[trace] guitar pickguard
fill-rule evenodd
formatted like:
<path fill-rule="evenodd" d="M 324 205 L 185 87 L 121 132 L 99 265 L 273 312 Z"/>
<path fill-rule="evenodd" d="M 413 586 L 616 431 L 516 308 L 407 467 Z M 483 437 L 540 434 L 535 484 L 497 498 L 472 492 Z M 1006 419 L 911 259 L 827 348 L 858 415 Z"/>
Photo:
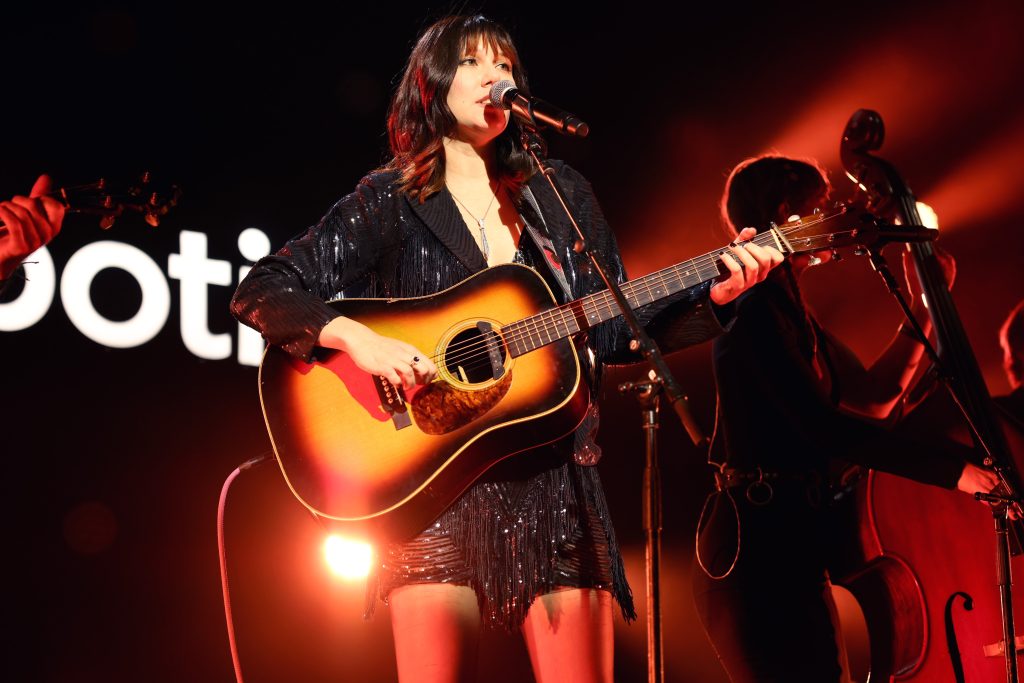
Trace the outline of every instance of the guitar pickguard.
<path fill-rule="evenodd" d="M 426 386 L 417 392 L 412 402 L 412 411 L 417 427 L 425 433 L 432 435 L 440 435 L 452 432 L 481 417 L 501 401 L 511 386 L 512 374 L 509 370 L 498 382 L 483 390 L 468 391 L 457 388 L 445 382 L 439 382 Z"/>

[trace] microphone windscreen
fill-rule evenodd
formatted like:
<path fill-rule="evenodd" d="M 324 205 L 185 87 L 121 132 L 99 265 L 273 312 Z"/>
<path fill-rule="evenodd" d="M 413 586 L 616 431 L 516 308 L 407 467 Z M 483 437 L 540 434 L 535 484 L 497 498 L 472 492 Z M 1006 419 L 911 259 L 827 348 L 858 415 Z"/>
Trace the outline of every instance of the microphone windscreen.
<path fill-rule="evenodd" d="M 493 84 L 490 90 L 490 101 L 493 106 L 503 109 L 509 109 L 511 105 L 511 100 L 518 91 L 516 84 L 509 80 L 502 80 Z"/>

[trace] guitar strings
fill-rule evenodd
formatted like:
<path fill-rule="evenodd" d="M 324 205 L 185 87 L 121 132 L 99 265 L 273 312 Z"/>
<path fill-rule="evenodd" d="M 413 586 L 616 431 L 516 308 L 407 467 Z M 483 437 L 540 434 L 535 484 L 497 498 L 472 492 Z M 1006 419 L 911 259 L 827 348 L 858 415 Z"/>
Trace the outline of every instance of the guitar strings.
<path fill-rule="evenodd" d="M 575 315 L 566 304 L 506 325 L 501 329 L 507 333 L 502 335 L 508 344 L 513 344 L 528 338 L 539 338 L 542 334 L 552 341 L 552 332 L 558 334 L 559 327 L 567 327 L 567 321 L 575 322 Z M 686 284 L 679 272 L 686 267 L 686 274 L 694 272 L 699 276 L 698 284 L 721 274 L 715 262 L 721 252 L 717 252 L 703 264 L 697 264 L 697 259 L 667 268 L 622 286 L 626 298 L 635 297 L 646 289 L 649 294 L 668 283 L 675 281 Z M 613 313 L 619 308 L 610 291 L 605 290 L 582 298 L 579 302 L 584 311 L 589 305 L 594 314 Z M 448 347 L 448 356 L 455 360 L 466 358 L 455 354 L 472 350 L 485 343 L 489 350 L 492 346 L 478 338 Z"/>
<path fill-rule="evenodd" d="M 465 362 L 477 357 L 488 357 L 504 341 L 506 346 L 517 345 L 525 339 L 541 341 L 527 352 L 575 332 L 559 333 L 560 329 L 568 330 L 567 320 L 575 322 L 575 315 L 566 304 L 512 323 L 503 327 L 501 331 L 512 331 L 512 334 L 492 334 L 486 340 L 482 336 L 448 347 L 445 352 L 431 357 L 435 362 L 443 357 L 450 363 Z M 694 286 L 719 275 L 718 261 L 725 252 L 717 250 L 673 266 L 621 286 L 627 299 L 634 298 L 645 289 L 650 293 L 672 281 L 682 281 L 679 271 L 686 267 L 687 272 L 694 271 L 701 279 Z M 605 290 L 580 299 L 579 304 L 585 309 L 589 301 L 594 313 L 608 313 L 610 318 L 622 313 L 609 290 Z M 813 226 L 831 219 L 835 215 L 827 215 L 788 227 L 783 226 L 776 229 L 784 236 Z M 764 232 L 736 246 L 742 247 L 749 243 L 754 243 L 760 246 L 774 245 L 775 240 L 771 232 Z M 822 239 L 829 241 L 837 235 L 853 231 L 839 231 L 828 235 L 811 236 L 801 251 L 810 251 L 811 240 Z M 713 274 L 706 278 L 704 271 L 713 269 Z M 548 338 L 547 343 L 541 338 L 542 334 Z"/>
<path fill-rule="evenodd" d="M 537 346 L 546 345 L 569 334 L 569 324 L 576 322 L 574 312 L 561 306 L 509 324 L 501 328 L 506 346 L 517 345 L 524 340 L 535 339 L 540 342 Z M 493 336 L 485 340 L 481 336 L 447 347 L 447 352 L 438 356 L 444 356 L 447 362 L 460 362 L 481 354 L 489 354 L 500 344 Z M 581 305 L 586 313 L 588 307 L 592 313 L 600 316 L 607 313 L 610 318 L 619 308 L 610 292 L 603 291 L 581 300 Z M 633 298 L 646 289 L 649 293 L 670 281 L 680 281 L 679 275 L 663 275 L 655 274 L 644 279 L 656 278 L 653 286 L 647 282 L 623 286 L 623 293 L 627 299 Z M 719 274 L 716 268 L 714 276 Z M 702 276 L 700 281 L 707 279 Z"/>
<path fill-rule="evenodd" d="M 567 306 L 561 306 L 506 325 L 501 329 L 514 333 L 502 335 L 508 345 L 517 344 L 525 339 L 536 340 L 541 342 L 523 352 L 529 351 L 574 333 L 566 331 L 559 333 L 560 327 L 567 330 L 567 318 L 575 323 L 575 316 Z M 447 352 L 434 357 L 434 361 L 443 356 L 450 362 L 466 361 L 476 356 L 488 355 L 501 344 L 494 336 L 484 341 L 480 337 L 449 347 Z M 634 297 L 645 288 L 650 292 L 671 281 L 683 279 L 677 273 L 688 264 L 684 262 L 623 285 L 623 292 L 627 298 Z M 691 260 L 691 270 L 695 270 L 701 278 L 698 283 L 711 279 L 719 274 L 717 262 L 723 252 L 716 251 Z M 589 299 L 595 313 L 608 313 L 610 318 L 621 313 L 614 298 L 607 289 L 579 300 L 583 307 Z M 785 228 L 778 228 L 781 233 L 786 234 L 805 229 L 833 217 L 825 216 Z M 774 243 L 774 239 L 770 233 L 762 233 L 739 246 L 752 242 L 762 245 Z M 829 239 L 829 235 L 808 238 L 808 246 L 802 247 L 800 251 L 808 251 L 811 239 Z M 715 270 L 711 277 L 706 277 L 701 271 L 709 266 Z M 541 337 L 542 333 L 548 338 L 546 343 Z M 830 233 L 834 236 L 849 231 Z M 703 264 L 697 264 L 702 258 Z"/>
<path fill-rule="evenodd" d="M 536 339 L 540 342 L 534 348 L 553 342 L 552 333 L 559 339 L 575 332 L 560 332 L 560 328 L 567 330 L 567 318 L 574 322 L 575 318 L 571 310 L 562 306 L 507 325 L 503 329 L 514 333 L 503 335 L 509 345 L 516 344 L 524 339 Z M 680 280 L 679 271 L 688 264 L 673 266 L 623 286 L 625 297 L 634 297 L 645 288 L 650 292 L 672 280 Z M 454 362 L 471 358 L 474 354 L 489 353 L 500 344 L 493 338 L 482 341 L 479 337 L 450 347 L 448 353 L 444 354 L 447 360 Z M 619 309 L 610 292 L 604 290 L 581 300 L 583 306 L 589 298 L 595 312 L 605 312 L 616 316 Z M 700 270 L 710 262 L 714 264 L 721 252 L 705 257 L 705 265 L 690 269 L 696 270 L 702 282 L 712 278 L 704 276 Z M 786 229 L 786 232 L 792 232 L 825 220 L 818 219 Z M 769 243 L 773 241 L 769 233 L 763 233 L 750 241 L 757 243 L 759 237 L 764 237 L 760 242 Z M 715 264 L 713 277 L 720 273 Z M 542 333 L 548 338 L 546 344 L 541 337 Z M 485 351 L 480 350 L 481 345 L 485 347 Z M 805 246 L 801 251 L 809 250 Z"/>

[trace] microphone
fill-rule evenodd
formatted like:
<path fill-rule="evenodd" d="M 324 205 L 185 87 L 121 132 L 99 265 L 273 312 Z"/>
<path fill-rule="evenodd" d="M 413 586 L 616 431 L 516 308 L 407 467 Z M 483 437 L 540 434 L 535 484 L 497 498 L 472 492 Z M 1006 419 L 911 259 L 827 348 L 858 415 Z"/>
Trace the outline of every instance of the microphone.
<path fill-rule="evenodd" d="M 577 117 L 537 98 L 521 94 L 513 81 L 503 80 L 492 85 L 490 92 L 491 105 L 501 109 L 511 110 L 514 115 L 529 124 L 547 126 L 562 134 L 582 137 L 586 137 L 589 132 L 589 126 Z"/>

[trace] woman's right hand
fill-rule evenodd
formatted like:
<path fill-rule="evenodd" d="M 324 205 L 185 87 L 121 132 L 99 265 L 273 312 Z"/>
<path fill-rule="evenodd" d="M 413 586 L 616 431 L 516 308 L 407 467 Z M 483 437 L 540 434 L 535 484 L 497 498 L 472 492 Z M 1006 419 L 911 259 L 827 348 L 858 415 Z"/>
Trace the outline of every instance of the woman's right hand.
<path fill-rule="evenodd" d="M 437 368 L 429 356 L 410 344 L 397 339 L 380 335 L 364 325 L 352 319 L 342 316 L 330 321 L 321 331 L 318 341 L 319 346 L 337 349 L 349 354 L 358 368 L 374 375 L 381 375 L 394 385 L 410 388 L 417 384 L 426 384 L 437 376 Z"/>

